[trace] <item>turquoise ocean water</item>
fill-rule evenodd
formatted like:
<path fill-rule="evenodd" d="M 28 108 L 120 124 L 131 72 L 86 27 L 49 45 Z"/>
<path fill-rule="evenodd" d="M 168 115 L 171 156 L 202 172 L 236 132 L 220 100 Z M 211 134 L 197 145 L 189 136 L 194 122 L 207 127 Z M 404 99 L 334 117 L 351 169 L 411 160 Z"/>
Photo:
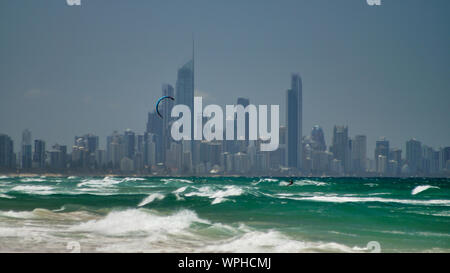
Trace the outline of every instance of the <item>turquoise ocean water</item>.
<path fill-rule="evenodd" d="M 0 176 L 0 252 L 252 252 L 450 252 L 450 179 L 412 178 L 408 179 L 390 178 L 294 178 L 294 185 L 288 186 L 287 178 L 193 178 L 79 177 L 34 177 L 28 178 Z"/>

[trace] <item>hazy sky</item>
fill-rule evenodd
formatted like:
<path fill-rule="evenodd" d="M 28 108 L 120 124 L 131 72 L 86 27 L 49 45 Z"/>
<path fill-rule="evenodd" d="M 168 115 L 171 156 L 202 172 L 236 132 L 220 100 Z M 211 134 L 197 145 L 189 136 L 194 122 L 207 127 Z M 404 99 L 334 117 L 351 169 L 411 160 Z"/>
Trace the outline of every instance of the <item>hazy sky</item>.
<path fill-rule="evenodd" d="M 114 130 L 132 129 L 139 133 L 144 132 L 148 111 L 152 111 L 164 83 L 175 85 L 177 69 L 191 57 L 193 32 L 196 40 L 196 88 L 207 103 L 234 104 L 238 96 L 248 97 L 253 104 L 280 104 L 281 124 L 284 124 L 285 94 L 290 85 L 290 74 L 295 71 L 301 74 L 303 81 L 304 115 L 304 134 L 308 134 L 315 123 L 323 127 L 328 146 L 334 124 L 349 125 L 349 135 L 364 134 L 368 136 L 368 154 L 372 157 L 375 140 L 382 135 L 391 141 L 391 146 L 404 148 L 406 139 L 414 137 L 433 147 L 450 146 L 450 15 L 450 0 L 383 0 L 380 7 L 368 6 L 365 0 L 296 0 L 288 1 L 226 0 L 133 1 L 117 0 L 81 0 L 81 7 L 67 6 L 65 0 L 37 1 L 1 0 L 0 5 L 0 131 L 13 137 L 18 147 L 23 129 L 30 128 L 34 138 L 46 139 L 48 147 L 56 143 L 73 145 L 73 136 L 88 133 L 98 134 L 103 148 L 106 136 Z"/>

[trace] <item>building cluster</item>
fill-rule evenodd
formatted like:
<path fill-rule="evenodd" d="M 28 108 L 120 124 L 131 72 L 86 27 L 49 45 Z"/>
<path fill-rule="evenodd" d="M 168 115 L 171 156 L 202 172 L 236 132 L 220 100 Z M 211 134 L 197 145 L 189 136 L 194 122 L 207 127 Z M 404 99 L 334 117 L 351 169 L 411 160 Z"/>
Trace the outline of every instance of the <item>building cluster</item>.
<path fill-rule="evenodd" d="M 302 129 L 303 120 L 302 107 L 302 81 L 298 73 L 291 76 L 291 87 L 286 93 L 286 125 L 280 127 L 280 141 L 278 150 L 268 152 L 260 151 L 261 140 L 249 140 L 249 118 L 247 112 L 245 119 L 245 140 L 206 141 L 192 140 L 174 141 L 170 135 L 171 124 L 175 120 L 169 116 L 175 102 L 167 99 L 160 106 L 161 117 L 155 112 L 149 112 L 145 133 L 138 134 L 129 129 L 122 133 L 114 132 L 106 138 L 106 148 L 100 148 L 99 137 L 91 134 L 75 136 L 71 154 L 65 145 L 55 144 L 48 150 L 45 141 L 37 139 L 33 142 L 30 130 L 23 131 L 21 149 L 16 155 L 12 139 L 4 134 L 0 134 L 0 172 L 42 172 L 71 173 L 101 173 L 155 175 L 223 175 L 266 176 L 417 176 L 450 176 L 450 146 L 436 150 L 414 139 L 407 141 L 404 157 L 401 149 L 390 147 L 389 141 L 383 138 L 377 141 L 373 159 L 367 157 L 367 137 L 363 135 L 349 136 L 348 126 L 334 126 L 332 140 L 328 147 L 321 126 L 314 126 L 309 135 L 304 136 Z M 194 56 L 193 58 L 178 70 L 176 85 L 164 84 L 162 88 L 162 95 L 176 97 L 176 103 L 186 105 L 193 109 L 194 103 Z M 251 103 L 248 98 L 237 98 L 237 104 L 246 107 Z M 195 118 L 191 115 L 191 125 Z"/>

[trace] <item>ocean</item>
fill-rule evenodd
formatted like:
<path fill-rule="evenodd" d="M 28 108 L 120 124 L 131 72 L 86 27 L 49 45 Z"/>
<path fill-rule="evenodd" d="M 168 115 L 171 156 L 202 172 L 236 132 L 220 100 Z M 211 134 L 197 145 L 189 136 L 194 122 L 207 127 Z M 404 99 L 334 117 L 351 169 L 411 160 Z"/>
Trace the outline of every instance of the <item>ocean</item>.
<path fill-rule="evenodd" d="M 188 177 L 184 178 L 90 177 L 16 177 L 0 176 L 0 252 L 274 252 L 450 252 L 450 179 L 420 178 L 293 178 L 294 183 L 290 187 L 287 178 Z"/>

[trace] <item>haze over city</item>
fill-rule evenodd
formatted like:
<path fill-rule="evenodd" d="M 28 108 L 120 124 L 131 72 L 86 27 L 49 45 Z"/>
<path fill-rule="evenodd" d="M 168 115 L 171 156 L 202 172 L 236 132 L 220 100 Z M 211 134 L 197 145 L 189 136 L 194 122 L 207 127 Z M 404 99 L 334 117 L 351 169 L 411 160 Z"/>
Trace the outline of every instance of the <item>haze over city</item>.
<path fill-rule="evenodd" d="M 448 145 L 450 130 L 448 123 L 448 103 L 450 99 L 448 70 L 450 41 L 449 36 L 449 1 L 411 1 L 384 1 L 380 7 L 368 6 L 363 0 L 350 1 L 285 1 L 281 4 L 269 1 L 195 1 L 141 2 L 130 5 L 123 1 L 84 1 L 80 7 L 68 7 L 64 1 L 22 3 L 18 1 L 5 1 L 0 4 L 1 22 L 0 68 L 1 82 L 0 120 L 2 132 L 11 135 L 18 150 L 22 131 L 27 128 L 33 132 L 33 138 L 45 139 L 50 146 L 56 143 L 72 145 L 74 136 L 90 133 L 100 136 L 100 147 L 106 147 L 105 138 L 115 130 L 123 131 L 127 128 L 144 133 L 147 115 L 160 95 L 162 83 L 175 83 L 177 69 L 190 58 L 192 34 L 196 41 L 196 94 L 203 96 L 206 103 L 235 104 L 237 97 L 246 97 L 254 104 L 280 104 L 280 123 L 285 124 L 285 92 L 290 86 L 290 74 L 294 72 L 301 74 L 303 85 L 303 131 L 306 136 L 314 125 L 320 125 L 324 130 L 326 141 L 330 145 L 334 125 L 349 125 L 349 135 L 367 134 L 368 156 L 373 157 L 375 141 L 384 135 L 394 147 L 405 149 L 405 141 L 413 137 L 436 148 Z"/>

